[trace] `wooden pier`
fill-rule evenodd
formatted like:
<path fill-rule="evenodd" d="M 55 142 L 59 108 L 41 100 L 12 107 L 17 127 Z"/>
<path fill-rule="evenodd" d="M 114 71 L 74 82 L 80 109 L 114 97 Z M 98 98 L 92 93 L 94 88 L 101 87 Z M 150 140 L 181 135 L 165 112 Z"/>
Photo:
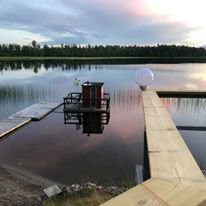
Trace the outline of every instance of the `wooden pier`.
<path fill-rule="evenodd" d="M 158 90 L 156 91 L 159 97 L 169 97 L 186 98 L 206 98 L 206 91 L 204 90 L 195 90 L 197 91 L 193 90 Z"/>
<path fill-rule="evenodd" d="M 202 206 L 206 205 L 206 180 L 188 148 L 168 113 L 164 107 L 156 92 L 152 90 L 147 90 L 142 92 L 143 105 L 144 109 L 146 139 L 147 143 L 150 175 L 150 179 L 101 205 L 104 206 L 136 206 L 140 205 L 153 206 L 198 206 Z"/>
<path fill-rule="evenodd" d="M 53 103 L 44 102 L 40 103 L 34 104 L 20 111 L 5 119 L 1 120 L 0 121 L 0 139 L 2 138 L 9 133 L 17 129 L 30 122 L 30 121 L 34 121 L 42 119 L 45 116 L 61 105 L 63 103 Z"/>

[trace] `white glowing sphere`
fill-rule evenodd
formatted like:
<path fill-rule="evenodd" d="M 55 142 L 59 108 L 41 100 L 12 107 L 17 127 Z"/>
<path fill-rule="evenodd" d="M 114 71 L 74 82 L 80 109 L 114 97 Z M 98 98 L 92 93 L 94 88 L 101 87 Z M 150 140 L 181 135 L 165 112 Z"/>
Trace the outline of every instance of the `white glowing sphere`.
<path fill-rule="evenodd" d="M 151 84 L 154 79 L 154 75 L 152 71 L 150 69 L 146 68 L 142 68 L 138 70 L 137 70 L 135 74 L 135 80 L 137 84 L 141 87 L 142 85 L 142 87 L 146 87 Z"/>

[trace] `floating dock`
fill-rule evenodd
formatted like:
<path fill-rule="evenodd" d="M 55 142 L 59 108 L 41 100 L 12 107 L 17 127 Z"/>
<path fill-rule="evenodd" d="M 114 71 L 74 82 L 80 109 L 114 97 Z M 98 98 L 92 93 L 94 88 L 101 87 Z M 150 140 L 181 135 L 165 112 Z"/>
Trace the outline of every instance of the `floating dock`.
<path fill-rule="evenodd" d="M 20 111 L 5 119 L 1 120 L 0 121 L 0 138 L 4 137 L 4 136 L 13 131 L 30 122 L 31 121 L 36 121 L 41 119 L 48 114 L 54 110 L 62 104 L 63 103 L 54 103 L 42 102 L 40 103 L 34 104 Z"/>
<path fill-rule="evenodd" d="M 9 118 L 11 118 L 15 117 L 16 118 L 28 118 L 34 121 L 35 120 L 39 120 L 41 119 L 54 110 L 62 104 L 63 103 L 55 103 L 45 102 L 41 102 L 32 105 L 16 113 Z"/>
<path fill-rule="evenodd" d="M 188 148 L 167 111 L 166 110 L 156 92 L 152 90 L 147 90 L 142 92 L 143 105 L 144 109 L 146 141 L 147 142 L 149 165 L 150 175 L 150 179 L 101 205 L 104 206 L 136 206 L 140 205 L 149 206 L 182 206 L 186 205 L 195 206 L 202 206 L 206 205 L 206 180 Z"/>

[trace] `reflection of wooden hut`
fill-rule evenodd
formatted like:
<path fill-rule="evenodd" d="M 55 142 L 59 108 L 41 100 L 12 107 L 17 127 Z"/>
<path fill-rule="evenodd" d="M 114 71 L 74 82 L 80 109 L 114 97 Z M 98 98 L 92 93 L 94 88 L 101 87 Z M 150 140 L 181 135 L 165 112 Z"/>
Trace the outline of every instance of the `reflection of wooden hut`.
<path fill-rule="evenodd" d="M 82 88 L 83 106 L 85 108 L 101 108 L 102 104 L 103 103 L 101 103 L 104 96 L 103 85 L 105 83 L 101 82 L 90 82 L 88 81 L 82 84 Z"/>
<path fill-rule="evenodd" d="M 102 124 L 102 114 L 100 113 L 85 113 L 83 116 L 83 133 L 87 133 L 89 135 L 91 133 L 95 134 L 93 133 L 99 134 L 103 132 L 104 126 Z"/>
<path fill-rule="evenodd" d="M 102 82 L 90 82 L 88 81 L 82 84 L 82 93 L 73 92 L 68 94 L 68 96 L 64 97 L 64 123 L 67 124 L 75 124 L 79 129 L 81 124 L 83 127 L 83 133 L 87 133 L 89 135 L 90 133 L 94 133 L 99 134 L 103 132 L 104 126 L 102 125 L 106 125 L 109 123 L 110 115 L 110 98 L 109 93 L 104 93 L 103 87 L 104 83 Z"/>
<path fill-rule="evenodd" d="M 94 111 L 90 112 L 89 113 L 88 111 L 83 113 L 77 112 L 79 113 L 73 112 L 64 112 L 64 123 L 67 124 L 74 124 L 78 127 L 76 128 L 80 128 L 81 124 L 83 127 L 83 133 L 87 133 L 88 135 L 93 134 L 99 134 L 103 132 L 104 126 L 104 125 L 108 125 L 110 117 L 110 113 L 108 112 L 103 113 Z"/>

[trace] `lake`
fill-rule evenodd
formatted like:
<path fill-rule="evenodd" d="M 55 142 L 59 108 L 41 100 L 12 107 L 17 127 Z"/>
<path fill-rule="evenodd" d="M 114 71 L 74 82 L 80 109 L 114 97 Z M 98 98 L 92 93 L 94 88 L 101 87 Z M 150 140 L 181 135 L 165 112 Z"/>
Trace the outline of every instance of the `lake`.
<path fill-rule="evenodd" d="M 64 115 L 62 106 L 39 122 L 33 122 L 29 124 L 3 139 L 0 143 L 0 162 L 14 167 L 21 168 L 55 181 L 68 184 L 92 181 L 106 185 L 135 184 L 136 165 L 143 165 L 144 159 L 144 124 L 142 106 L 140 91 L 135 82 L 134 77 L 136 70 L 142 67 L 148 67 L 153 70 L 155 78 L 150 88 L 171 89 L 204 89 L 206 81 L 206 63 L 156 64 L 73 64 L 67 62 L 53 62 L 49 63 L 37 62 L 28 62 L 24 63 L 18 62 L 6 63 L 0 64 L 0 119 L 3 119 L 16 112 L 34 103 L 41 101 L 58 102 L 62 102 L 64 97 L 70 92 L 81 92 L 81 85 L 75 86 L 74 82 L 76 77 L 82 83 L 88 80 L 104 82 L 105 91 L 110 93 L 111 101 L 110 105 L 111 109 L 109 124 L 104 126 L 102 134 L 86 134 L 81 126 L 69 124 L 64 124 Z M 206 120 L 205 112 L 206 108 L 206 99 L 163 98 L 162 101 L 172 116 L 174 121 L 177 126 L 205 126 Z M 202 170 L 206 168 L 206 161 L 204 157 L 206 156 L 206 140 L 204 131 L 180 131 L 183 137 Z"/>

